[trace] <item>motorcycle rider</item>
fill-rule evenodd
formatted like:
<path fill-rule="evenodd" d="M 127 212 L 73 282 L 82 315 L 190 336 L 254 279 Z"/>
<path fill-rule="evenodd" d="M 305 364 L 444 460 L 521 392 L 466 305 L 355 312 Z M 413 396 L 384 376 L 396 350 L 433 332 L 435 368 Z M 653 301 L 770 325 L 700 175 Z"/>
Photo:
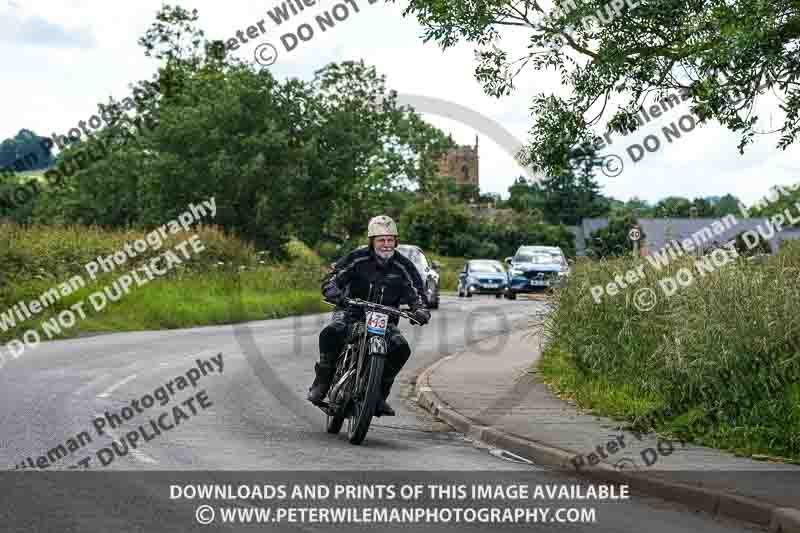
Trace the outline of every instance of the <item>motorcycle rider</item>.
<path fill-rule="evenodd" d="M 308 394 L 308 400 L 315 404 L 320 404 L 330 388 L 339 355 L 345 346 L 347 333 L 352 322 L 364 320 L 364 309 L 347 308 L 340 304 L 344 296 L 370 301 L 397 308 L 402 303 L 407 303 L 411 308 L 414 320 L 421 325 L 427 324 L 430 319 L 430 313 L 426 307 L 426 297 L 421 277 L 411 261 L 395 250 L 398 244 L 398 233 L 396 224 L 389 216 L 381 215 L 371 219 L 368 225 L 369 246 L 358 248 L 339 260 L 323 281 L 322 290 L 325 300 L 337 304 L 331 321 L 321 332 L 319 337 L 320 359 L 315 366 L 316 376 Z M 410 356 L 410 346 L 397 328 L 398 318 L 392 315 L 387 325 L 386 336 L 388 351 L 383 377 L 382 400 L 374 415 L 394 416 L 395 412 L 386 401 L 396 377 Z"/>

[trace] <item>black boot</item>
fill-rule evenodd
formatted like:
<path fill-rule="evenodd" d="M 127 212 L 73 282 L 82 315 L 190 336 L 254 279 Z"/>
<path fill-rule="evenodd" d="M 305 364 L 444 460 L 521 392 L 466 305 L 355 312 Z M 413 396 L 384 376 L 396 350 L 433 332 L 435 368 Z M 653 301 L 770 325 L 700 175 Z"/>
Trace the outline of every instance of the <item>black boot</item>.
<path fill-rule="evenodd" d="M 383 382 L 382 398 L 376 409 L 375 416 L 379 417 L 382 416 L 395 416 L 396 414 L 392 407 L 386 402 L 386 398 L 388 398 L 393 382 Z"/>
<path fill-rule="evenodd" d="M 335 371 L 335 366 L 322 363 L 317 363 L 315 366 L 315 371 L 316 375 L 308 394 L 307 399 L 316 405 L 321 403 L 329 391 Z"/>

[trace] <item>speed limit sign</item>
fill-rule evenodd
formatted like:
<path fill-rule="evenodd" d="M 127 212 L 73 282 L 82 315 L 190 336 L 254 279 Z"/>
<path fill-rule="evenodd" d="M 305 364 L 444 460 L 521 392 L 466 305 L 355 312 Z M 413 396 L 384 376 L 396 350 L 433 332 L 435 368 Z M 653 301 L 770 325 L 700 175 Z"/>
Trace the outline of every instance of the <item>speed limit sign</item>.
<path fill-rule="evenodd" d="M 632 228 L 629 232 L 628 236 L 631 241 L 636 241 L 640 240 L 641 236 L 641 231 L 637 228 Z"/>

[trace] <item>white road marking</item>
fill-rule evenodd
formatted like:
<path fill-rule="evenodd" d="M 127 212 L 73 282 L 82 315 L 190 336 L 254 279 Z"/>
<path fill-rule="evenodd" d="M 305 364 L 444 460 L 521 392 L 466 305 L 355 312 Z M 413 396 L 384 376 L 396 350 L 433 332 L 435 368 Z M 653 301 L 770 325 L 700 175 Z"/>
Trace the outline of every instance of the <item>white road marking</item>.
<path fill-rule="evenodd" d="M 490 455 L 512 462 L 533 465 L 533 462 L 525 458 L 503 449 L 494 448 L 489 450 Z"/>
<path fill-rule="evenodd" d="M 91 388 L 96 385 L 105 380 L 110 374 L 105 373 L 100 376 L 92 380 L 87 384 L 80 387 L 73 392 L 74 395 L 79 395 L 84 391 Z"/>
<path fill-rule="evenodd" d="M 105 391 L 96 396 L 99 398 L 105 398 L 109 397 L 112 392 L 121 386 L 131 381 L 137 377 L 137 374 L 133 374 L 127 377 L 115 384 L 110 387 Z"/>

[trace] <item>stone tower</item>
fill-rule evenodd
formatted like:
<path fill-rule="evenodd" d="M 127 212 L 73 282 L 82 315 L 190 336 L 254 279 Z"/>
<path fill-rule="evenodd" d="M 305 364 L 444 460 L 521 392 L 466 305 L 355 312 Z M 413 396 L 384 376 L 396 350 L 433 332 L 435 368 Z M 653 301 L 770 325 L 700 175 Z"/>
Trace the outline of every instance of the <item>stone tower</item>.
<path fill-rule="evenodd" d="M 474 185 L 479 187 L 479 172 L 478 137 L 476 134 L 476 141 L 474 147 L 467 145 L 454 148 L 449 150 L 446 154 L 441 155 L 438 160 L 438 173 L 443 176 L 449 176 L 454 178 L 457 184 L 462 185 Z"/>

